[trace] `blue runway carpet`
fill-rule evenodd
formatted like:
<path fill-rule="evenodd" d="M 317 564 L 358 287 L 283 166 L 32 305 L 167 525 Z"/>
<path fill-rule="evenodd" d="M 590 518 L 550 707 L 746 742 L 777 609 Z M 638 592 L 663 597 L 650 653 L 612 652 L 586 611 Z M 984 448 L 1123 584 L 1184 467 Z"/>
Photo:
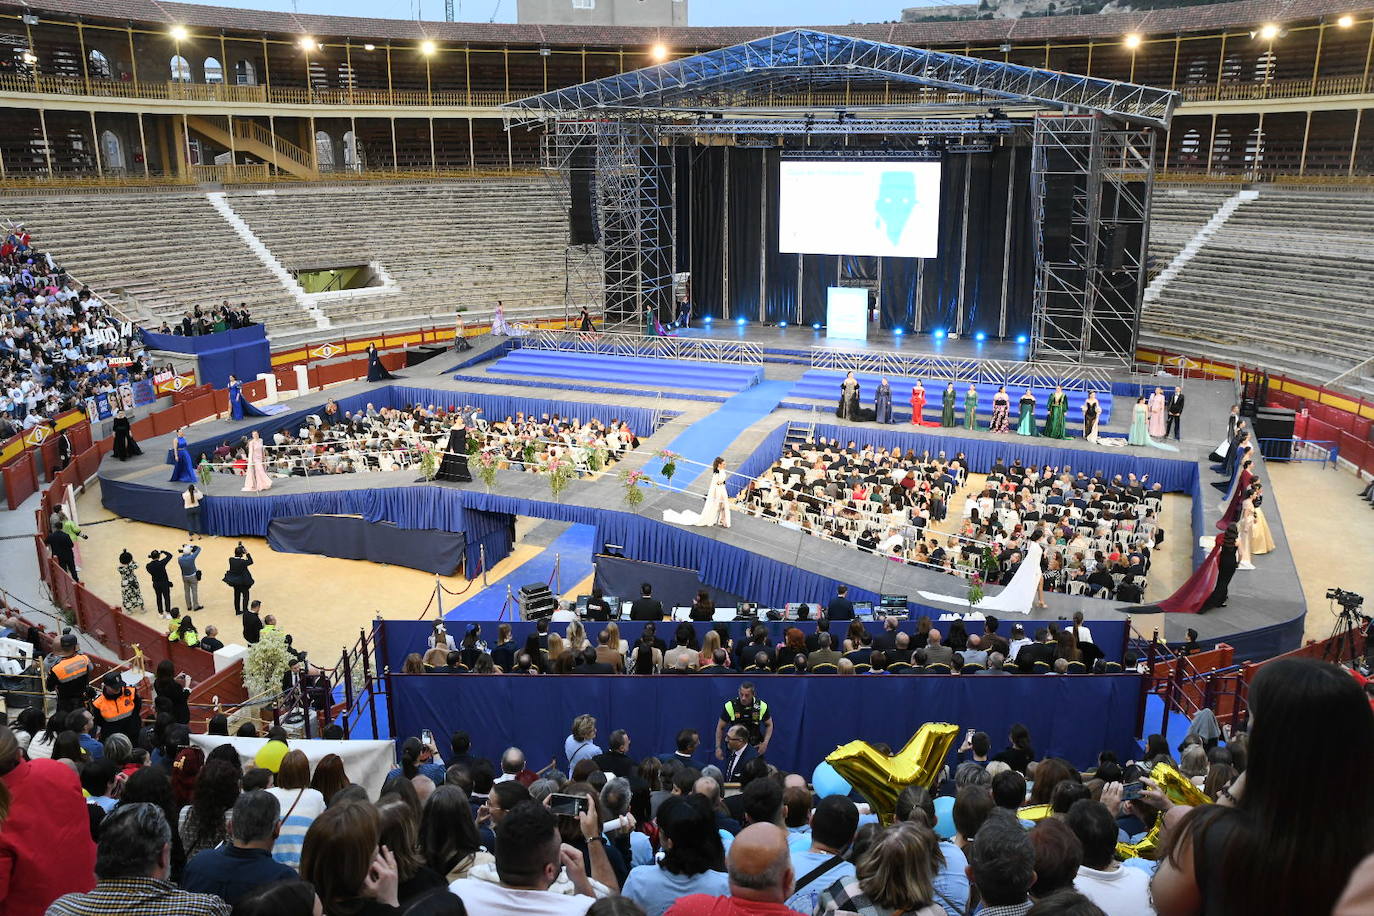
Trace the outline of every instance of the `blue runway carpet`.
<path fill-rule="evenodd" d="M 451 596 L 445 596 L 444 619 L 483 620 L 497 620 L 505 603 L 508 584 L 513 592 L 518 592 L 520 586 L 537 582 L 546 582 L 556 591 L 556 584 L 568 589 L 591 573 L 594 546 L 595 526 L 574 523 L 540 553 L 501 579 L 492 580 L 489 585 L 475 596 L 460 604 L 453 606 Z M 561 559 L 559 583 L 549 582 L 554 570 L 556 557 Z M 507 613 L 507 619 L 519 619 L 513 606 Z M 485 637 L 489 642 L 494 633 L 488 635 L 483 627 Z M 472 588 L 480 588 L 480 583 L 473 583 Z"/>
<path fill-rule="evenodd" d="M 729 446 L 748 427 L 773 411 L 792 386 L 790 381 L 766 380 L 728 399 L 720 407 L 690 426 L 668 444 L 667 449 L 680 455 L 685 459 L 707 466 Z M 680 466 L 674 480 L 676 486 L 685 486 L 706 469 L 697 465 Z M 662 461 L 655 458 L 644 467 L 658 482 L 661 478 Z"/>

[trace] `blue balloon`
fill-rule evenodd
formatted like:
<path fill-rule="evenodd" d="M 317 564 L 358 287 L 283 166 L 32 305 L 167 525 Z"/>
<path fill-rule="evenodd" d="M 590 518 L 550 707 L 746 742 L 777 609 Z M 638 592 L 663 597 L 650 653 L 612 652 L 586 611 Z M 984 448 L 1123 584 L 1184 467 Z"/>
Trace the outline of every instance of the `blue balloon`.
<path fill-rule="evenodd" d="M 811 781 L 817 799 L 823 798 L 834 795 L 848 796 L 852 790 L 851 786 L 828 762 L 822 761 L 814 770 Z"/>

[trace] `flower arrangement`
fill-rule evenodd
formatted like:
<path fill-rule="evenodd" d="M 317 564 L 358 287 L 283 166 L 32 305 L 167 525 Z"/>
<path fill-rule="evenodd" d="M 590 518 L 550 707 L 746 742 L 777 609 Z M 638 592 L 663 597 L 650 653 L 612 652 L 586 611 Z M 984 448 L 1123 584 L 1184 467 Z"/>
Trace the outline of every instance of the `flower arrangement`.
<path fill-rule="evenodd" d="M 422 476 L 427 480 L 433 480 L 438 470 L 440 461 L 438 450 L 427 442 L 420 442 L 418 449 Z"/>
<path fill-rule="evenodd" d="M 970 606 L 975 606 L 982 601 L 985 596 L 984 588 L 997 574 L 997 562 L 990 549 L 984 546 L 980 559 L 978 570 L 970 577 L 967 595 L 967 599 Z"/>
<path fill-rule="evenodd" d="M 289 667 L 291 656 L 286 646 L 284 632 L 277 628 L 264 628 L 258 642 L 250 646 L 243 665 L 244 685 L 251 699 L 274 697 L 280 691 L 283 676 Z"/>
<path fill-rule="evenodd" d="M 472 435 L 469 435 L 466 440 L 467 453 L 471 457 L 475 457 L 481 450 L 483 446 L 483 437 L 474 430 Z"/>
<path fill-rule="evenodd" d="M 984 589 L 985 581 L 980 573 L 975 573 L 970 577 L 967 592 L 967 601 L 970 606 L 975 606 L 979 604 L 985 596 Z"/>
<path fill-rule="evenodd" d="M 536 443 L 532 439 L 525 439 L 522 451 L 525 464 L 534 464 L 537 453 Z"/>
<path fill-rule="evenodd" d="M 632 508 L 636 508 L 644 501 L 644 494 L 641 488 L 652 484 L 649 475 L 639 470 L 626 470 L 620 472 L 620 478 L 624 487 L 624 501 Z"/>
<path fill-rule="evenodd" d="M 663 449 L 658 453 L 658 457 L 664 462 L 661 468 L 660 472 L 666 480 L 670 483 L 677 469 L 676 461 L 682 456 L 667 449 Z"/>
<path fill-rule="evenodd" d="M 593 473 L 598 473 L 606 467 L 606 449 L 599 447 L 592 447 L 588 453 L 587 462 L 588 469 Z"/>
<path fill-rule="evenodd" d="M 490 450 L 479 451 L 475 457 L 476 471 L 478 477 L 489 491 L 494 486 L 499 463 L 496 454 Z"/>
<path fill-rule="evenodd" d="M 570 462 L 555 457 L 549 459 L 544 466 L 544 470 L 547 474 L 551 494 L 555 500 L 559 499 L 569 484 L 576 475 L 576 470 Z"/>

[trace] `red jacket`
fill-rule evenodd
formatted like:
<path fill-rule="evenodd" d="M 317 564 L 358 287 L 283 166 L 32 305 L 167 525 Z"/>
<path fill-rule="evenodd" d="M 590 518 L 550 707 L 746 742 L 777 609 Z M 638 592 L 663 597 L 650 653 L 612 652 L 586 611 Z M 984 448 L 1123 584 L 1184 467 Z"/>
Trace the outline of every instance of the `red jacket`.
<path fill-rule="evenodd" d="M 92 891 L 96 884 L 94 869 L 97 848 L 91 838 L 89 818 L 79 779 L 74 771 L 64 762 L 42 759 L 23 762 L 1 778 L 11 794 L 11 808 L 0 832 L 0 916 L 41 916 L 54 900 L 67 893 Z"/>

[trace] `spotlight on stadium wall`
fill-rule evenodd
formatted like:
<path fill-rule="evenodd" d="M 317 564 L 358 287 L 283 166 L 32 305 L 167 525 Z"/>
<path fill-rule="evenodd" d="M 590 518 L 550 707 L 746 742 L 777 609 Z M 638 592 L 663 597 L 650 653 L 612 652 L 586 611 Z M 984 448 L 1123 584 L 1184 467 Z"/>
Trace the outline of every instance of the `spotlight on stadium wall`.
<path fill-rule="evenodd" d="M 298 41 L 299 48 L 308 52 L 316 49 L 316 41 L 310 36 L 303 36 Z"/>
<path fill-rule="evenodd" d="M 420 44 L 419 49 L 422 55 L 427 57 L 433 55 L 437 49 L 436 43 L 431 40 L 425 40 Z"/>
<path fill-rule="evenodd" d="M 1354 23 L 1354 17 L 1348 13 L 1339 17 L 1337 21 L 1337 24 L 1340 28 L 1347 29 L 1352 27 Z"/>
<path fill-rule="evenodd" d="M 975 341 L 980 343 L 986 341 L 986 334 L 980 331 L 975 334 Z"/>
<path fill-rule="evenodd" d="M 184 41 L 188 38 L 189 32 L 183 25 L 173 25 L 169 31 L 170 36 L 176 41 Z"/>
<path fill-rule="evenodd" d="M 934 339 L 939 340 L 943 340 L 946 336 L 946 331 L 942 329 L 938 329 L 933 332 Z"/>
<path fill-rule="evenodd" d="M 369 43 L 365 43 L 363 46 L 364 50 L 370 52 L 375 50 L 375 44 Z"/>
<path fill-rule="evenodd" d="M 1142 36 L 1138 33 L 1128 33 L 1123 38 L 1123 43 L 1126 48 L 1133 51 L 1139 48 L 1142 42 Z"/>
<path fill-rule="evenodd" d="M 1026 344 L 1028 341 L 1028 336 L 1024 334 L 1016 336 L 1016 344 Z"/>
<path fill-rule="evenodd" d="M 668 56 L 668 48 L 663 43 L 656 43 L 650 49 L 650 56 L 654 61 L 661 62 L 666 60 Z"/>
<path fill-rule="evenodd" d="M 1272 23 L 1267 23 L 1260 27 L 1258 34 L 1260 38 L 1267 41 L 1271 41 L 1278 37 L 1280 33 L 1280 27 Z"/>

